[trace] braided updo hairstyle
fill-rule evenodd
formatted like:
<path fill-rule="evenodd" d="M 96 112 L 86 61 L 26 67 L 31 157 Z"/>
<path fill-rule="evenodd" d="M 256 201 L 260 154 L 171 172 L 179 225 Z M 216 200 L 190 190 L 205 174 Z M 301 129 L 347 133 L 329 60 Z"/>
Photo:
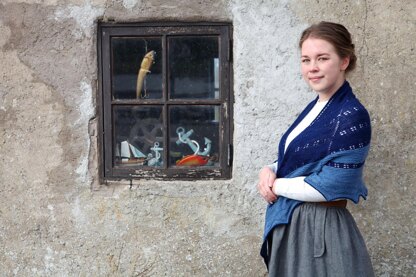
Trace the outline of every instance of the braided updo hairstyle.
<path fill-rule="evenodd" d="M 356 64 L 357 58 L 355 54 L 355 47 L 352 42 L 351 35 L 347 29 L 343 25 L 336 23 L 322 21 L 320 23 L 311 25 L 311 26 L 304 30 L 299 41 L 299 48 L 301 48 L 304 41 L 309 38 L 313 38 L 325 40 L 333 45 L 337 53 L 341 59 L 348 57 L 350 58 L 349 64 L 345 71 L 347 73 L 351 71 L 355 68 Z"/>

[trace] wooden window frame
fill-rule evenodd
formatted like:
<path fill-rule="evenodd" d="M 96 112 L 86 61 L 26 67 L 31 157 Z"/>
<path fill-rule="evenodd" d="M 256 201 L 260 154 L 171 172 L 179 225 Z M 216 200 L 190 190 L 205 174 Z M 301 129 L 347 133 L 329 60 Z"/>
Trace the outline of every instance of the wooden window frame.
<path fill-rule="evenodd" d="M 233 131 L 232 120 L 233 111 L 232 74 L 232 27 L 231 23 L 217 22 L 166 22 L 124 23 L 98 22 L 97 48 L 98 68 L 98 88 L 97 107 L 99 114 L 99 168 L 101 180 L 140 179 L 181 180 L 226 179 L 230 179 L 232 174 L 232 135 Z M 166 161 L 161 168 L 148 166 L 132 167 L 117 166 L 113 164 L 113 137 L 114 127 L 112 115 L 112 107 L 127 105 L 141 106 L 152 105 L 162 105 L 164 143 L 163 155 L 167 161 L 169 128 L 168 109 L 170 105 L 218 105 L 220 109 L 219 144 L 219 167 L 169 167 Z M 189 35 L 211 35 L 219 37 L 220 79 L 220 95 L 218 99 L 168 99 L 168 68 L 166 40 L 168 36 L 187 36 Z M 162 36 L 163 62 L 162 74 L 163 82 L 162 86 L 163 94 L 162 99 L 144 99 L 112 100 L 111 75 L 111 37 L 134 37 L 136 36 Z"/>

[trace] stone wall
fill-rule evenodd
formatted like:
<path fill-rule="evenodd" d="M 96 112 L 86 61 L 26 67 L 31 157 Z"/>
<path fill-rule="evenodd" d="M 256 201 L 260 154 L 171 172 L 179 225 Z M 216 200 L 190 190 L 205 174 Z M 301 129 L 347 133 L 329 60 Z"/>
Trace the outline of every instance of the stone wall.
<path fill-rule="evenodd" d="M 266 272 L 259 255 L 265 205 L 254 188 L 259 168 L 275 159 L 279 138 L 307 102 L 315 96 L 300 78 L 297 41 L 301 31 L 310 23 L 322 20 L 342 22 L 353 34 L 359 59 L 357 70 L 349 77 L 357 95 L 367 107 L 372 117 L 373 131 L 372 149 L 366 167 L 366 178 L 370 197 L 356 206 L 349 206 L 368 244 L 377 276 L 411 276 L 416 269 L 415 204 L 413 197 L 416 193 L 416 160 L 415 87 L 416 2 L 412 0 L 395 1 L 391 0 L 323 1 L 296 0 L 264 1 L 234 0 L 199 1 L 175 0 L 1 0 L 0 7 L 0 248 L 0 276 L 264 276 Z M 127 181 L 100 183 L 98 177 L 96 97 L 97 92 L 96 20 L 135 21 L 154 20 L 231 21 L 234 29 L 234 155 L 233 178 L 225 181 L 169 182 L 136 180 L 131 188 Z"/>

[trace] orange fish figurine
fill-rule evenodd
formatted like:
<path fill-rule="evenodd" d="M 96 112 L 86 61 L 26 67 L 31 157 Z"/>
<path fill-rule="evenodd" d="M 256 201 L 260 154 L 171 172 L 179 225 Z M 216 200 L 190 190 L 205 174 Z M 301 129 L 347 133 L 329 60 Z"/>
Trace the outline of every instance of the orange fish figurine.
<path fill-rule="evenodd" d="M 209 158 L 208 156 L 193 155 L 189 155 L 182 158 L 182 159 L 177 161 L 176 164 L 178 166 L 200 166 L 208 164 Z"/>

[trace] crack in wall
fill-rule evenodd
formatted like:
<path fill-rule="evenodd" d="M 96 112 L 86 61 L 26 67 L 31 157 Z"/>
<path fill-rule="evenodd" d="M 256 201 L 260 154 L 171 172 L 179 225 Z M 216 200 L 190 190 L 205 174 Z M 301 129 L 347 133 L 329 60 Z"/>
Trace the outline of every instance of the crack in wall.
<path fill-rule="evenodd" d="M 362 27 L 363 25 L 362 37 L 362 41 L 361 46 L 358 52 L 359 54 L 363 75 L 365 78 L 366 74 L 366 61 L 368 54 L 369 49 L 367 43 L 367 31 L 368 11 L 368 4 L 367 0 L 364 0 L 364 17 Z M 365 81 L 364 84 L 365 91 L 367 91 L 367 84 Z"/>

